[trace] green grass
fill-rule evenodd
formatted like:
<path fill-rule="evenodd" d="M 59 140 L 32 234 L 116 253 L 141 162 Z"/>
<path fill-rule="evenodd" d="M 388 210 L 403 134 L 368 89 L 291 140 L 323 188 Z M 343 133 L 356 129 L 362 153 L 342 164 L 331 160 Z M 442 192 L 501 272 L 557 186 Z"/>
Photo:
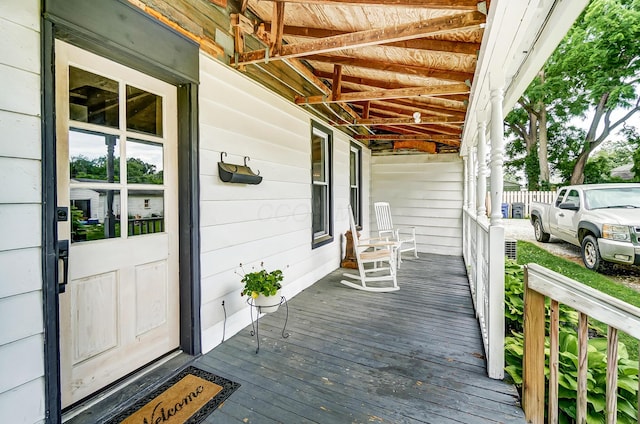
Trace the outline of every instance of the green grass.
<path fill-rule="evenodd" d="M 570 278 L 640 308 L 640 293 L 614 281 L 602 274 L 587 269 L 580 265 L 556 256 L 543 249 L 542 249 L 531 243 L 523 241 L 517 241 L 517 262 L 522 265 L 530 263 L 536 263 Z M 635 360 L 638 359 L 638 340 L 623 333 L 619 333 L 620 341 L 624 342 L 629 352 L 630 358 Z M 607 331 L 607 325 L 591 319 L 591 324 L 598 329 L 601 334 L 605 335 Z"/>

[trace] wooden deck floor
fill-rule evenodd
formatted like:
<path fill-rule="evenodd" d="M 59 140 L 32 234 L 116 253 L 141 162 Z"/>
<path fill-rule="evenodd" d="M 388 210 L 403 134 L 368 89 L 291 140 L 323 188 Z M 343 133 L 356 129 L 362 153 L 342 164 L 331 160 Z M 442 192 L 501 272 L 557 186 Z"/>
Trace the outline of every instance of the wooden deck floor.
<path fill-rule="evenodd" d="M 462 259 L 458 257 L 421 254 L 421 258 L 404 261 L 399 273 L 400 291 L 389 293 L 370 293 L 347 288 L 339 283 L 343 270 L 337 270 L 289 301 L 288 339 L 280 338 L 285 315 L 284 308 L 260 319 L 260 352 L 255 354 L 256 339 L 250 335 L 251 325 L 196 361 L 198 366 L 240 383 L 241 387 L 217 410 L 208 417 L 205 423 L 466 423 L 525 423 L 514 386 L 487 378 L 479 329 L 475 318 Z"/>

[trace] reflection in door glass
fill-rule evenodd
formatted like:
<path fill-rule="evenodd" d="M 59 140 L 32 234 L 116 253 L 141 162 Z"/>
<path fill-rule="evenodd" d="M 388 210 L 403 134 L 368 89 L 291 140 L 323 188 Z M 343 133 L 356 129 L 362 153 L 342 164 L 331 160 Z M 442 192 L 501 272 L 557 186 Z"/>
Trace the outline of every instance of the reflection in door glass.
<path fill-rule="evenodd" d="M 71 120 L 117 128 L 119 127 L 118 86 L 117 82 L 102 76 L 80 69 L 70 66 L 69 69 L 69 111 Z"/>
<path fill-rule="evenodd" d="M 128 235 L 133 236 L 164 232 L 164 192 L 161 190 L 129 190 L 128 201 Z"/>
<path fill-rule="evenodd" d="M 71 238 L 72 242 L 80 242 L 120 237 L 120 190 L 111 190 L 80 188 L 73 188 L 70 190 L 71 202 Z"/>
<path fill-rule="evenodd" d="M 127 183 L 158 184 L 163 184 L 163 145 L 161 144 L 128 139 L 126 147 L 127 169 Z"/>
<path fill-rule="evenodd" d="M 128 85 L 127 84 L 126 89 L 127 100 L 126 105 L 127 125 L 127 129 L 155 135 L 162 136 L 162 97 Z"/>
<path fill-rule="evenodd" d="M 119 140 L 118 136 L 70 129 L 69 137 L 70 179 L 79 181 L 120 182 L 119 146 Z"/>

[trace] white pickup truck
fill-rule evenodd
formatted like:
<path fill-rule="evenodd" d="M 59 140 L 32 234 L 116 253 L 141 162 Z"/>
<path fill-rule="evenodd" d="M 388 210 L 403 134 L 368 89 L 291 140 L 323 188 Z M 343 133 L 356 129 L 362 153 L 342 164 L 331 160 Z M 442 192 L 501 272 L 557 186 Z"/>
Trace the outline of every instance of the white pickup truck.
<path fill-rule="evenodd" d="M 614 184 L 574 185 L 561 188 L 553 204 L 531 203 L 530 219 L 534 229 L 536 240 L 543 242 L 549 241 L 551 235 L 580 247 L 584 264 L 587 268 L 597 271 L 604 271 L 613 263 L 640 265 L 640 184 L 632 183 Z"/>

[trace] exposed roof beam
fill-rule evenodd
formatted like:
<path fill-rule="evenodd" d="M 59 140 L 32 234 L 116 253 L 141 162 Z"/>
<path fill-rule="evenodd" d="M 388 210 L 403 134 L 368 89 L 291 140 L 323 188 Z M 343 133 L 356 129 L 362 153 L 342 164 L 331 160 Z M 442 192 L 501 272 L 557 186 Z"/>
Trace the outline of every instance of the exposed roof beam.
<path fill-rule="evenodd" d="M 398 141 L 394 142 L 393 147 L 394 150 L 405 149 L 417 150 L 423 152 L 435 154 L 437 151 L 437 147 L 435 143 L 427 141 L 409 140 L 404 141 Z"/>
<path fill-rule="evenodd" d="M 342 82 L 342 65 L 334 65 L 334 69 L 332 81 L 332 99 L 340 100 L 341 96 Z"/>
<path fill-rule="evenodd" d="M 485 22 L 485 16 L 479 12 L 469 12 L 451 16 L 447 16 L 396 26 L 361 31 L 312 40 L 302 43 L 291 44 L 283 46 L 278 56 L 269 57 L 266 49 L 245 53 L 239 56 L 238 61 L 235 65 L 246 64 L 293 57 L 300 57 L 331 52 L 351 48 L 355 48 L 392 42 L 421 38 L 428 34 L 444 34 L 456 31 L 462 28 L 478 26 Z"/>
<path fill-rule="evenodd" d="M 285 3 L 279 2 L 274 2 L 273 7 L 273 14 L 274 24 L 271 28 L 271 47 L 273 54 L 277 54 L 281 51 L 282 47 L 282 40 L 284 24 L 284 7 Z M 245 53 L 239 53 L 239 56 L 243 56 Z"/>
<path fill-rule="evenodd" d="M 390 137 L 379 139 L 368 139 L 371 141 L 377 140 L 378 141 L 391 141 L 395 142 L 400 141 L 412 141 L 410 140 L 429 142 L 435 142 L 437 143 L 455 147 L 459 147 L 461 143 L 459 138 L 452 137 L 436 139 L 427 136 L 405 135 L 397 135 L 394 137 L 390 136 Z M 353 137 L 361 141 L 366 141 L 367 139 L 360 140 L 359 137 L 369 137 L 365 136 L 357 135 Z"/>
<path fill-rule="evenodd" d="M 434 108 L 422 105 L 418 105 L 403 107 L 397 107 L 388 101 L 380 102 L 381 101 L 371 102 L 370 108 L 371 112 L 379 112 L 386 115 L 397 116 L 410 115 L 416 111 L 420 111 L 423 115 L 432 113 L 441 114 L 437 116 L 447 116 L 463 120 L 465 119 L 465 112 L 456 112 Z M 357 103 L 353 103 L 354 108 L 362 107 Z"/>
<path fill-rule="evenodd" d="M 421 117 L 418 123 L 414 118 L 406 117 L 399 117 L 397 118 L 382 118 L 356 119 L 352 124 L 342 124 L 347 126 L 358 125 L 367 125 L 371 126 L 380 125 L 386 125 L 390 126 L 397 125 L 423 125 L 444 124 L 448 123 L 453 124 L 461 124 L 465 121 L 459 119 L 447 117 Z"/>
<path fill-rule="evenodd" d="M 451 81 L 460 82 L 471 81 L 474 74 L 465 72 L 437 69 L 399 63 L 392 63 L 385 61 L 374 60 L 355 58 L 346 56 L 328 55 L 309 55 L 305 59 L 311 61 L 317 61 L 325 63 L 340 64 L 347 66 L 352 66 L 390 72 L 424 77 L 441 79 Z"/>
<path fill-rule="evenodd" d="M 445 127 L 441 125 L 434 125 L 427 128 L 414 125 L 396 126 L 383 126 L 385 125 L 377 127 L 377 129 L 392 132 L 390 133 L 413 134 L 419 134 L 427 137 L 434 134 L 443 135 L 453 139 L 460 139 L 462 132 L 460 128 L 455 128 Z"/>
<path fill-rule="evenodd" d="M 402 135 L 396 134 L 375 134 L 373 135 L 356 135 L 353 137 L 357 140 L 427 140 L 432 141 L 443 142 L 440 140 L 450 140 L 456 138 L 449 135 L 440 135 L 442 134 L 435 135 L 403 134 Z"/>
<path fill-rule="evenodd" d="M 478 0 L 273 0 L 275 1 L 310 4 L 335 5 L 380 5 L 395 6 L 418 7 L 423 7 L 435 9 L 455 9 L 478 10 Z"/>
<path fill-rule="evenodd" d="M 469 54 L 476 55 L 480 48 L 480 43 L 427 39 L 429 38 L 422 38 L 389 43 L 385 43 L 382 45 L 404 48 L 408 48 L 421 50 L 440 51 L 450 53 Z M 319 28 L 315 28 L 284 25 L 284 36 L 294 36 L 310 38 L 323 38 L 350 33 L 349 32 Z M 271 23 L 264 23 L 266 31 L 270 31 Z"/>
<path fill-rule="evenodd" d="M 297 97 L 295 101 L 298 104 L 309 104 L 342 102 L 361 101 L 365 101 L 383 99 L 391 99 L 407 97 L 423 96 L 435 96 L 445 94 L 455 94 L 466 93 L 470 89 L 464 84 L 461 83 L 457 84 L 452 84 L 433 86 L 398 89 L 382 90 L 377 90 L 366 92 L 355 92 L 342 94 L 339 100 L 322 96 Z"/>

